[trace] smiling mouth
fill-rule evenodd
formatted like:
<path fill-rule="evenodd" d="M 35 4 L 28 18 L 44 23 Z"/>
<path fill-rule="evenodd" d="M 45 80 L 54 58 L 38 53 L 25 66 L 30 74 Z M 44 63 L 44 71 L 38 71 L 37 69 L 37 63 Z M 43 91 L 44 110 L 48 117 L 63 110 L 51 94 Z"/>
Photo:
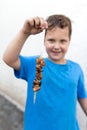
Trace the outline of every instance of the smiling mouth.
<path fill-rule="evenodd" d="M 51 51 L 55 54 L 60 54 L 62 52 L 60 51 Z"/>

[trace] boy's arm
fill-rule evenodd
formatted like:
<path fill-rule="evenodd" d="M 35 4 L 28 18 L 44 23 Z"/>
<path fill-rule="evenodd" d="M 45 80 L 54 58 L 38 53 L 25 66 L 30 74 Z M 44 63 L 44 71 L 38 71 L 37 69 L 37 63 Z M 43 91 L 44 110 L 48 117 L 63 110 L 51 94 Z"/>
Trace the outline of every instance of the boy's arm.
<path fill-rule="evenodd" d="M 38 17 L 36 17 L 26 20 L 22 28 L 18 33 L 16 36 L 11 42 L 8 46 L 5 52 L 4 53 L 3 58 L 4 62 L 10 66 L 11 67 L 17 70 L 21 69 L 20 68 L 20 61 L 19 56 L 22 48 L 27 38 L 31 35 L 37 34 L 43 31 L 44 28 L 45 30 L 48 26 L 46 21 L 42 18 Z"/>
<path fill-rule="evenodd" d="M 87 117 L 87 98 L 79 98 L 78 100 L 80 104 L 81 108 L 82 108 L 86 115 Z"/>
<path fill-rule="evenodd" d="M 3 58 L 4 62 L 10 66 L 11 67 L 17 70 L 21 69 L 20 68 L 20 64 L 19 55 L 23 45 L 26 40 L 28 36 L 23 34 L 22 30 L 20 30 L 16 36 L 11 42 L 6 49 L 4 53 Z"/>

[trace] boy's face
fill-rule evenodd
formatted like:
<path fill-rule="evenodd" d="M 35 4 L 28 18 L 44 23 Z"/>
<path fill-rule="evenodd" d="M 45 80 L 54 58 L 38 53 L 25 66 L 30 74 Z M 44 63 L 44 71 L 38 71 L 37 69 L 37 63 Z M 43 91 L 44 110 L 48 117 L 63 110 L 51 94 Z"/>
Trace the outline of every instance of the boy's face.
<path fill-rule="evenodd" d="M 56 27 L 56 28 L 51 30 L 47 30 L 46 35 L 44 39 L 44 44 L 46 49 L 47 55 L 48 53 L 48 58 L 52 61 L 56 63 L 63 64 L 66 62 L 64 58 L 65 55 L 68 49 L 68 48 L 70 41 L 69 35 L 69 31 L 68 27 L 66 27 L 62 29 L 58 27 Z"/>

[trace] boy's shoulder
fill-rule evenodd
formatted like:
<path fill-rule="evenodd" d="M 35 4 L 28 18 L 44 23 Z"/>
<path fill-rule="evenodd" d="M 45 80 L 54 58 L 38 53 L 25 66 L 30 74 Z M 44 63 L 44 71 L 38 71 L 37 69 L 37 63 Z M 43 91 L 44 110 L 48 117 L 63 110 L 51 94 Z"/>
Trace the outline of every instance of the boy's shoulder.
<path fill-rule="evenodd" d="M 79 63 L 75 62 L 77 61 L 69 60 L 68 58 L 68 61 L 70 64 L 79 66 Z"/>
<path fill-rule="evenodd" d="M 79 70 L 83 70 L 82 69 L 79 63 L 75 61 L 72 60 L 68 60 L 69 65 L 73 66 L 74 68 L 78 68 Z"/>
<path fill-rule="evenodd" d="M 20 59 L 29 61 L 33 61 L 36 60 L 39 56 L 38 55 L 34 56 L 24 56 L 20 55 Z"/>
<path fill-rule="evenodd" d="M 20 55 L 20 60 L 22 67 L 23 65 L 27 67 L 28 65 L 28 67 L 31 66 L 31 67 L 35 65 L 36 65 L 36 60 L 38 56 L 28 56 Z"/>

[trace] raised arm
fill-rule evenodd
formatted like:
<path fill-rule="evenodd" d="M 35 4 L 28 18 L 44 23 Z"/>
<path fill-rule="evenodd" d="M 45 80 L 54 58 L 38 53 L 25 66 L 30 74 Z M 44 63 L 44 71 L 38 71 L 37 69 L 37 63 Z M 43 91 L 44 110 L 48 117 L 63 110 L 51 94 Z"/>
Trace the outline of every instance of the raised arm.
<path fill-rule="evenodd" d="M 22 48 L 27 38 L 31 35 L 37 34 L 41 32 L 48 27 L 47 23 L 43 18 L 37 17 L 33 17 L 35 18 L 32 18 L 28 20 L 26 20 L 23 26 L 16 36 L 11 42 L 6 49 L 3 55 L 3 59 L 5 63 L 9 65 L 11 67 L 17 70 L 21 69 L 20 68 L 20 61 L 19 56 Z"/>

